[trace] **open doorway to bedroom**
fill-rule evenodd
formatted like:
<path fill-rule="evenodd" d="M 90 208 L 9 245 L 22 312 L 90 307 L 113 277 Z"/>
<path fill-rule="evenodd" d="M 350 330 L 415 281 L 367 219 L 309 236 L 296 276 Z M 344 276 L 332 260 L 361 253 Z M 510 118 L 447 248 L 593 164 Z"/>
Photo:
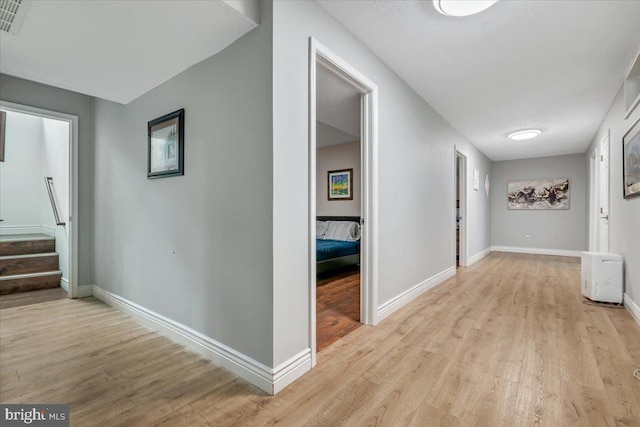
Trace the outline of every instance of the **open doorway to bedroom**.
<path fill-rule="evenodd" d="M 361 73 L 316 40 L 309 38 L 309 228 L 309 343 L 312 366 L 316 364 L 316 353 L 356 329 L 362 324 L 375 325 L 378 317 L 377 278 L 377 86 Z M 331 240 L 339 243 L 339 248 L 327 249 L 325 243 Z"/>
<path fill-rule="evenodd" d="M 317 65 L 316 72 L 316 264 L 316 312 L 317 350 L 321 351 L 360 326 L 360 286 L 361 200 L 362 190 L 361 167 L 361 94 L 357 87 L 334 73 L 325 66 Z"/>

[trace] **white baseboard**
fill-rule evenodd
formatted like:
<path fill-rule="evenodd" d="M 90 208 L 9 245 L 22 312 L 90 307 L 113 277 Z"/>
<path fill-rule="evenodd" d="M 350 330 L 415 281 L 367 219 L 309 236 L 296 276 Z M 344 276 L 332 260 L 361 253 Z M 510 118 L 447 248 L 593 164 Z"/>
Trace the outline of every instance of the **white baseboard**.
<path fill-rule="evenodd" d="M 84 298 L 88 297 L 93 296 L 93 285 L 82 285 L 78 287 L 78 290 L 76 298 Z M 66 278 L 62 278 L 61 281 L 61 286 L 68 294 L 69 292 L 69 286 L 70 286 L 69 282 Z"/>
<path fill-rule="evenodd" d="M 416 285 L 399 295 L 379 306 L 377 314 L 377 322 L 380 322 L 384 319 L 422 294 L 440 284 L 449 278 L 455 276 L 456 269 L 455 267 L 451 267 Z"/>
<path fill-rule="evenodd" d="M 55 227 L 46 226 L 42 226 L 41 229 L 41 233 L 52 237 L 55 237 L 56 233 L 56 231 Z"/>
<path fill-rule="evenodd" d="M 491 253 L 493 249 L 492 247 L 488 247 L 482 251 L 468 258 L 466 267 L 470 266 L 479 261 Z"/>
<path fill-rule="evenodd" d="M 551 255 L 555 256 L 580 257 L 582 251 L 574 250 L 551 249 L 537 248 L 520 247 L 500 246 L 493 246 L 492 249 L 493 251 L 500 252 L 523 253 L 528 254 Z"/>
<path fill-rule="evenodd" d="M 55 236 L 55 228 L 46 226 L 38 225 L 23 225 L 21 226 L 0 226 L 0 235 L 6 235 L 29 234 L 45 234 L 49 236 Z"/>
<path fill-rule="evenodd" d="M 272 392 L 265 390 L 269 393 L 274 395 L 312 369 L 311 360 L 311 350 L 308 348 L 280 365 L 272 370 L 273 384 Z"/>
<path fill-rule="evenodd" d="M 107 291 L 93 284 L 93 296 L 139 321 L 149 327 L 232 372 L 266 392 L 273 395 L 285 387 L 311 369 L 311 354 L 308 348 L 275 368 L 271 368 L 225 345 L 186 326 L 121 297 Z"/>
<path fill-rule="evenodd" d="M 633 301 L 629 296 L 629 295 L 625 293 L 624 296 L 624 303 L 625 307 L 631 316 L 636 322 L 640 327 L 640 306 Z"/>
<path fill-rule="evenodd" d="M 83 298 L 93 296 L 93 285 L 82 285 L 78 286 L 77 298 Z"/>

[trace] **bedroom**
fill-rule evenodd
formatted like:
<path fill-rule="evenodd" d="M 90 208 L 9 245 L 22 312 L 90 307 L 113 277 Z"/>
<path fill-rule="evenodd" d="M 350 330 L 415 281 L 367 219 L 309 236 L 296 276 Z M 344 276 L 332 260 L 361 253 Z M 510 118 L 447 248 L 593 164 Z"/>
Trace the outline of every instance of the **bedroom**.
<path fill-rule="evenodd" d="M 362 181 L 361 172 L 361 116 L 360 95 L 356 88 L 324 66 L 317 66 L 316 165 L 316 316 L 317 350 L 319 351 L 361 326 L 360 286 L 361 206 Z"/>

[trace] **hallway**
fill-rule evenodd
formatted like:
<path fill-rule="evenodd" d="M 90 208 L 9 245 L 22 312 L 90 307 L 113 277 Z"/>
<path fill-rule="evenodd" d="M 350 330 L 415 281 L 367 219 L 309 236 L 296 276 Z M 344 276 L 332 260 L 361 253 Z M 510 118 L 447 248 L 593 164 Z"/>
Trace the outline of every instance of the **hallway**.
<path fill-rule="evenodd" d="M 58 402 L 71 404 L 71 425 L 273 425 L 368 425 L 533 425 L 537 420 L 543 425 L 636 425 L 640 419 L 640 388 L 632 372 L 640 366 L 640 328 L 625 310 L 600 308 L 581 303 L 579 260 L 575 258 L 495 253 L 470 267 L 459 269 L 456 276 L 421 296 L 374 328 L 364 325 L 319 353 L 317 367 L 272 398 L 244 381 L 191 353 L 93 298 L 81 300 L 63 300 L 0 310 L 2 350 L 1 394 L 2 402 Z"/>

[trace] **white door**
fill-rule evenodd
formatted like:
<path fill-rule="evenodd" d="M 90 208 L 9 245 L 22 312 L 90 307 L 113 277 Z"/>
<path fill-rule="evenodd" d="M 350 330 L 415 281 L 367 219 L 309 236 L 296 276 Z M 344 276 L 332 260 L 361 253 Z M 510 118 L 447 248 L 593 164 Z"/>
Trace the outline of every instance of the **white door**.
<path fill-rule="evenodd" d="M 600 211 L 599 235 L 600 237 L 599 252 L 609 252 L 609 147 L 610 143 L 609 130 L 607 134 L 600 144 L 600 199 Z"/>
<path fill-rule="evenodd" d="M 589 172 L 590 184 L 589 188 L 591 193 L 589 197 L 589 242 L 588 247 L 590 252 L 596 252 L 598 247 L 597 236 L 597 228 L 599 227 L 600 215 L 598 206 L 599 204 L 597 197 L 598 192 L 597 190 L 596 169 L 598 164 L 599 167 L 599 162 L 596 162 L 597 148 L 596 148 L 590 157 L 590 170 Z"/>

